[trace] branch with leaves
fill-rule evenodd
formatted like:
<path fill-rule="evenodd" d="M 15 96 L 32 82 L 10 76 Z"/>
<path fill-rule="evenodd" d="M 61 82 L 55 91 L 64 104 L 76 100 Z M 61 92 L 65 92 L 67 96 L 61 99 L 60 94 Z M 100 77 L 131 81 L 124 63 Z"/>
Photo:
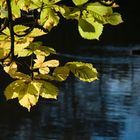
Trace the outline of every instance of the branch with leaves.
<path fill-rule="evenodd" d="M 62 82 L 66 80 L 70 73 L 72 73 L 78 78 L 83 81 L 87 82 L 91 82 L 97 79 L 97 72 L 93 65 L 88 63 L 78 62 L 68 62 L 61 67 L 59 60 L 51 59 L 50 61 L 48 56 L 52 54 L 55 55 L 56 51 L 52 48 L 43 45 L 42 42 L 35 42 L 34 38 L 44 35 L 48 33 L 55 27 L 59 24 L 61 17 L 63 17 L 68 20 L 71 19 L 77 21 L 79 34 L 84 38 L 90 40 L 95 39 L 99 39 L 100 35 L 102 34 L 103 28 L 105 24 L 117 25 L 123 22 L 120 14 L 112 11 L 115 6 L 114 2 L 109 5 L 104 5 L 104 1 L 100 2 L 89 2 L 89 0 L 72 0 L 73 6 L 68 6 L 63 4 L 63 1 L 59 0 L 0 0 L 0 29 L 0 58 L 4 71 L 11 76 L 14 80 L 11 84 L 7 86 L 4 93 L 7 100 L 12 99 L 18 98 L 20 105 L 27 108 L 28 110 L 38 102 L 40 96 L 47 99 L 56 99 L 58 95 L 58 89 L 53 81 Z M 31 63 L 28 67 L 30 73 L 26 74 L 19 70 L 19 65 L 18 60 L 22 58 L 29 58 Z"/>

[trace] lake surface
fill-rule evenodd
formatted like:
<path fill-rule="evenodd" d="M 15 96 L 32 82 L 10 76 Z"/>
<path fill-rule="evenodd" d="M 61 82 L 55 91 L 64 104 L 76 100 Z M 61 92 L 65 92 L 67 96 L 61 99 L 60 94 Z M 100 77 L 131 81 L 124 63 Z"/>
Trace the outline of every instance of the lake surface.
<path fill-rule="evenodd" d="M 0 140 L 139 140 L 140 138 L 140 56 L 114 57 L 103 57 L 95 56 L 94 58 L 88 57 L 77 57 L 79 60 L 93 63 L 98 70 L 99 74 L 99 80 L 92 83 L 86 83 L 82 82 L 75 78 L 71 78 L 67 80 L 67 82 L 62 85 L 61 88 L 59 97 L 57 101 L 48 101 L 41 99 L 37 106 L 33 107 L 30 113 L 27 112 L 27 110 L 19 106 L 16 101 L 6 102 L 1 96 L 0 105 Z M 4 84 L 4 81 L 0 83 Z"/>

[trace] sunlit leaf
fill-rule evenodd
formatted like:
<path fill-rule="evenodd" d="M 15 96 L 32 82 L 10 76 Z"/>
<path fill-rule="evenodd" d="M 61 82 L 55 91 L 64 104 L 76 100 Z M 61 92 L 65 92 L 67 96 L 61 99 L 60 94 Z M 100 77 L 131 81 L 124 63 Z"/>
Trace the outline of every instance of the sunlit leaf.
<path fill-rule="evenodd" d="M 37 59 L 33 60 L 35 61 L 35 63 L 33 67 L 34 69 L 38 68 L 40 73 L 43 74 L 48 74 L 50 70 L 49 69 L 47 64 L 46 63 L 45 61 L 44 63 L 45 57 L 46 56 L 37 56 Z"/>
<path fill-rule="evenodd" d="M 40 96 L 47 99 L 57 99 L 58 93 L 58 88 L 52 84 L 52 83 L 41 80 L 40 82 L 42 83 L 42 87 L 41 91 Z"/>
<path fill-rule="evenodd" d="M 22 25 L 15 25 L 14 28 L 14 32 L 19 35 L 24 34 L 27 29 L 29 29 L 29 27 Z"/>
<path fill-rule="evenodd" d="M 52 76 L 48 74 L 47 75 L 45 74 L 46 75 L 42 74 L 38 74 L 37 72 L 36 76 L 34 73 L 35 76 L 33 77 L 36 79 L 43 80 L 47 80 L 52 81 L 56 79 Z"/>
<path fill-rule="evenodd" d="M 4 96 L 5 95 L 7 100 L 17 98 L 19 95 L 20 91 L 24 88 L 25 84 L 23 80 L 17 80 L 9 84 L 6 88 L 4 92 Z"/>
<path fill-rule="evenodd" d="M 21 16 L 21 12 L 19 7 L 16 2 L 16 0 L 11 0 L 11 3 L 12 7 L 11 5 L 13 17 L 15 18 L 19 18 Z"/>
<path fill-rule="evenodd" d="M 30 37 L 36 37 L 41 36 L 46 34 L 43 30 L 36 28 L 34 28 L 31 32 L 31 33 L 27 35 Z"/>
<path fill-rule="evenodd" d="M 28 75 L 21 72 L 16 72 L 9 75 L 14 79 L 17 79 L 29 81 L 31 80 L 31 77 Z"/>
<path fill-rule="evenodd" d="M 118 13 L 114 13 L 109 16 L 107 18 L 108 23 L 112 25 L 117 25 L 123 22 L 123 21 L 120 14 Z"/>
<path fill-rule="evenodd" d="M 34 42 L 30 44 L 27 48 L 32 50 L 33 51 L 35 55 L 45 56 L 49 56 L 51 53 L 54 54 L 57 52 L 52 48 L 48 47 L 42 45 L 42 42 Z"/>
<path fill-rule="evenodd" d="M 77 77 L 81 80 L 87 82 L 91 82 L 98 79 L 97 77 L 97 73 L 96 69 L 92 66 L 92 64 L 80 62 L 69 62 L 65 65 L 68 66 L 71 72 Z"/>
<path fill-rule="evenodd" d="M 78 29 L 80 34 L 83 38 L 91 40 L 92 39 L 99 39 L 100 36 L 103 30 L 103 25 L 101 23 L 97 22 L 95 22 L 93 18 L 88 18 L 84 19 L 79 19 L 78 24 Z"/>
<path fill-rule="evenodd" d="M 3 40 L 5 41 L 0 41 L 0 59 L 3 59 L 4 58 L 9 54 L 10 50 L 11 44 L 9 40 Z"/>
<path fill-rule="evenodd" d="M 8 27 L 7 27 L 2 31 L 5 35 L 10 36 L 10 31 Z"/>
<path fill-rule="evenodd" d="M 45 65 L 49 67 L 58 67 L 59 65 L 59 61 L 57 60 L 49 60 L 43 63 L 45 64 Z"/>
<path fill-rule="evenodd" d="M 68 67 L 62 66 L 64 67 L 59 67 L 55 68 L 55 69 L 53 73 L 54 78 L 55 76 L 55 80 L 60 81 L 65 81 L 69 75 L 69 73 L 70 71 Z"/>
<path fill-rule="evenodd" d="M 93 3 L 89 3 L 86 5 L 86 9 L 87 11 L 91 11 L 99 15 L 103 16 L 112 14 L 113 12 L 112 8 L 108 6 L 105 6 L 99 3 L 100 2 L 95 2 Z"/>
<path fill-rule="evenodd" d="M 18 52 L 18 57 L 25 57 L 30 56 L 33 52 L 29 49 L 25 49 L 27 48 L 23 49 L 22 51 Z"/>
<path fill-rule="evenodd" d="M 26 108 L 28 109 L 29 112 L 30 110 L 30 108 L 35 105 L 36 105 L 37 101 L 38 103 L 39 94 L 41 89 L 42 83 L 36 81 L 32 81 L 32 82 L 25 84 L 24 88 L 20 91 L 18 98 L 20 105 L 21 105 Z"/>
<path fill-rule="evenodd" d="M 74 4 L 78 6 L 79 5 L 81 5 L 89 1 L 87 0 L 72 0 Z"/>
<path fill-rule="evenodd" d="M 41 11 L 41 12 L 39 24 L 44 25 L 42 26 L 50 31 L 53 27 L 54 27 L 58 25 L 59 21 L 59 17 L 55 11 L 51 8 L 47 8 L 49 7 L 46 8 Z"/>
<path fill-rule="evenodd" d="M 5 72 L 10 74 L 14 74 L 17 70 L 17 64 L 14 62 L 12 62 L 9 66 L 5 66 L 4 69 Z"/>

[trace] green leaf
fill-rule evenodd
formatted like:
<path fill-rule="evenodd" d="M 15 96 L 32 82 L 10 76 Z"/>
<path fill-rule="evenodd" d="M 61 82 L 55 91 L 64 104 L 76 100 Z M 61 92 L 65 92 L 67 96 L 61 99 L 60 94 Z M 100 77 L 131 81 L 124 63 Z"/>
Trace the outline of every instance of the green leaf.
<path fill-rule="evenodd" d="M 18 97 L 21 90 L 24 88 L 25 84 L 23 80 L 17 80 L 9 84 L 6 88 L 4 92 L 4 96 L 5 95 L 7 100 L 14 99 Z"/>
<path fill-rule="evenodd" d="M 12 7 L 12 13 L 14 18 L 19 18 L 21 16 L 21 12 L 20 9 L 15 0 L 11 0 L 11 6 L 12 4 L 11 9 Z"/>
<path fill-rule="evenodd" d="M 108 6 L 105 6 L 99 3 L 100 2 L 95 2 L 93 3 L 89 3 L 86 5 L 86 9 L 89 13 L 91 11 L 99 15 L 103 16 L 112 14 L 113 12 L 112 8 Z"/>
<path fill-rule="evenodd" d="M 117 25 L 123 22 L 123 21 L 120 14 L 118 13 L 114 13 L 110 15 L 107 17 L 107 22 L 112 25 Z"/>
<path fill-rule="evenodd" d="M 1 32 L 8 36 L 10 36 L 10 31 L 8 27 L 7 27 Z"/>
<path fill-rule="evenodd" d="M 69 75 L 69 73 L 70 71 L 68 67 L 64 66 L 62 67 L 58 67 L 54 69 L 53 74 L 53 75 L 55 79 L 56 80 L 62 82 L 60 81 L 65 81 Z"/>
<path fill-rule="evenodd" d="M 18 52 L 18 57 L 25 57 L 30 56 L 33 52 L 31 50 L 24 48 L 26 49 L 21 50 L 23 51 Z"/>
<path fill-rule="evenodd" d="M 51 8 L 47 8 L 49 7 L 46 8 L 41 11 L 41 13 L 39 23 L 39 24 L 43 25 L 44 28 L 49 30 L 49 31 L 54 27 L 58 25 L 59 21 L 59 17 L 55 11 Z"/>
<path fill-rule="evenodd" d="M 47 74 L 43 75 L 45 74 L 39 74 L 37 73 L 36 75 L 34 74 L 35 75 L 34 78 L 40 80 L 48 80 L 52 81 L 56 79 L 52 76 L 48 74 L 46 75 Z"/>
<path fill-rule="evenodd" d="M 81 80 L 87 82 L 91 82 L 98 79 L 97 76 L 97 72 L 95 68 L 93 68 L 92 64 L 80 62 L 70 62 L 66 63 L 66 66 L 68 66 L 71 72 L 77 77 Z"/>
<path fill-rule="evenodd" d="M 39 81 L 43 84 L 42 85 L 40 96 L 47 99 L 57 99 L 58 93 L 58 88 L 52 84 L 52 83 L 41 80 Z"/>
<path fill-rule="evenodd" d="M 81 9 L 75 8 L 70 8 L 72 9 L 68 12 L 64 14 L 66 15 L 64 15 L 66 19 L 77 19 L 78 20 L 80 16 L 81 11 L 79 10 Z"/>
<path fill-rule="evenodd" d="M 33 31 L 32 30 L 30 34 L 27 35 L 30 37 L 38 37 L 46 34 L 43 30 L 36 28 L 34 28 Z"/>
<path fill-rule="evenodd" d="M 85 3 L 89 1 L 87 0 L 72 0 L 75 5 L 77 6 L 85 4 Z"/>
<path fill-rule="evenodd" d="M 32 50 L 36 56 L 37 55 L 46 56 L 46 57 L 50 55 L 52 52 L 52 54 L 56 54 L 56 52 L 53 48 L 47 47 L 42 45 L 42 42 L 34 42 L 32 43 L 26 48 Z"/>
<path fill-rule="evenodd" d="M 0 41 L 2 41 L 6 39 L 7 39 L 7 35 L 3 34 L 0 34 Z"/>
<path fill-rule="evenodd" d="M 6 7 L 6 5 L 5 7 L 2 3 L 0 6 L 0 18 L 7 18 L 8 16 L 8 11 Z"/>
<path fill-rule="evenodd" d="M 22 25 L 15 25 L 14 28 L 14 32 L 19 35 L 24 34 L 27 29 L 29 29 L 29 27 Z"/>
<path fill-rule="evenodd" d="M 87 18 L 85 19 L 79 19 L 78 24 L 78 29 L 81 36 L 86 39 L 92 40 L 93 39 L 97 39 L 97 41 L 102 33 L 103 29 L 103 25 L 101 23 L 95 22 L 93 18 Z"/>

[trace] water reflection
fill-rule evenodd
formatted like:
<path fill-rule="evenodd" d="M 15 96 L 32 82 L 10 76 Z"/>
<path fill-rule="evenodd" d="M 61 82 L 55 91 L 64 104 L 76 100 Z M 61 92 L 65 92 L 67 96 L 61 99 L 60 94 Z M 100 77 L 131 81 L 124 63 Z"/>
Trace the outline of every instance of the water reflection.
<path fill-rule="evenodd" d="M 140 65 L 139 67 L 140 58 L 138 57 L 125 58 L 121 57 L 113 58 L 101 58 L 97 57 L 90 60 L 98 68 L 100 80 L 93 83 L 85 83 L 78 80 L 74 78 L 69 79 L 61 88 L 59 99 L 56 101 L 48 101 L 41 99 L 37 106 L 29 113 L 24 109 L 17 105 L 17 101 L 13 102 L 6 102 L 1 100 L 0 105 L 0 140 L 136 140 L 140 139 L 140 132 L 139 134 L 140 126 L 140 85 L 139 87 L 140 79 Z M 88 57 L 85 61 L 89 61 Z"/>

